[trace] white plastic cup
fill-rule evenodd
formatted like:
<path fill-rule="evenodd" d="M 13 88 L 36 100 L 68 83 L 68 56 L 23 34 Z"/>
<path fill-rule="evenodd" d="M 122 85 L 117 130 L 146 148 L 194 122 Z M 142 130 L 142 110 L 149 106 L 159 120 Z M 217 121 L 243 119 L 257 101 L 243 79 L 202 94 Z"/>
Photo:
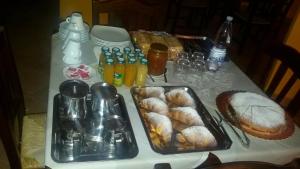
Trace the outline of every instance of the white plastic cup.
<path fill-rule="evenodd" d="M 72 14 L 71 16 L 66 18 L 66 22 L 70 24 L 68 28 L 71 29 L 80 30 L 84 30 L 84 24 L 82 16 L 80 13 L 75 13 L 77 12 L 73 13 Z"/>
<path fill-rule="evenodd" d="M 69 31 L 66 37 L 64 44 L 63 43 L 62 49 L 65 49 L 66 46 L 70 40 L 72 40 L 80 42 L 81 38 L 81 36 L 80 32 L 76 31 Z"/>
<path fill-rule="evenodd" d="M 63 51 L 64 56 L 63 59 L 64 63 L 70 65 L 76 65 L 81 63 L 81 46 L 80 42 L 72 40 L 69 40 L 64 50 Z"/>

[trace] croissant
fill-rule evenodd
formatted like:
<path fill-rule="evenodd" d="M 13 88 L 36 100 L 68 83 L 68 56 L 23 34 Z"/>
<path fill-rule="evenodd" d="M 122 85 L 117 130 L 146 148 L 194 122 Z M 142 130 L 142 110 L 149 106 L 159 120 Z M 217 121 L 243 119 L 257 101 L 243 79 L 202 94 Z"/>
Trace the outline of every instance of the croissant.
<path fill-rule="evenodd" d="M 177 107 L 175 108 L 171 108 L 168 114 L 169 117 L 175 120 L 179 121 L 183 123 L 191 126 L 192 125 L 204 125 L 203 121 L 202 120 L 198 113 L 194 108 L 188 107 Z"/>
<path fill-rule="evenodd" d="M 140 107 L 147 110 L 147 111 L 151 112 L 155 112 L 160 114 L 167 115 L 168 113 L 168 105 L 166 103 L 159 99 L 154 97 L 150 97 L 152 98 L 147 98 L 142 100 L 140 103 Z"/>
<path fill-rule="evenodd" d="M 181 122 L 177 120 L 172 119 L 171 118 L 172 126 L 175 130 L 180 131 L 186 128 L 190 127 L 190 126 Z"/>
<path fill-rule="evenodd" d="M 163 115 L 154 112 L 150 112 L 145 114 L 146 119 L 148 122 L 150 131 L 156 133 L 161 139 L 164 143 L 169 143 L 171 140 L 171 136 L 173 131 L 171 122 L 169 118 L 167 116 Z"/>
<path fill-rule="evenodd" d="M 215 138 L 208 129 L 204 126 L 193 126 L 183 130 L 179 133 L 176 136 L 177 141 L 188 146 L 195 146 L 196 148 L 213 147 L 217 146 L 217 142 Z"/>
<path fill-rule="evenodd" d="M 140 96 L 144 98 L 155 97 L 159 98 L 165 102 L 166 100 L 164 93 L 164 91 L 165 91 L 163 87 L 143 87 L 141 88 L 135 88 L 135 92 Z"/>
<path fill-rule="evenodd" d="M 166 99 L 170 104 L 170 106 L 174 107 L 181 106 L 186 106 L 195 107 L 194 99 L 183 89 L 174 89 L 166 93 Z M 175 103 L 175 106 L 174 105 Z"/>

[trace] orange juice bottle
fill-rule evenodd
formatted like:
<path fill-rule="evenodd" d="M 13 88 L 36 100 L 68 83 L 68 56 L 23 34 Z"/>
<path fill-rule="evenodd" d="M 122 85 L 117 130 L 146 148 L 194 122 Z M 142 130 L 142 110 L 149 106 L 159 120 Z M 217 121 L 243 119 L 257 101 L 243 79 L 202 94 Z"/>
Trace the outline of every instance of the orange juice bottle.
<path fill-rule="evenodd" d="M 111 53 L 109 52 L 109 48 L 107 47 L 102 47 L 101 49 L 102 51 L 100 55 L 99 60 L 98 71 L 102 78 L 103 76 L 103 71 L 106 60 L 106 59 L 108 56 L 111 57 Z"/>
<path fill-rule="evenodd" d="M 133 84 L 136 77 L 137 69 L 135 62 L 136 62 L 136 60 L 133 56 L 133 58 L 129 58 L 127 65 L 126 63 L 125 72 L 125 76 L 124 83 L 127 87 L 131 87 Z"/>
<path fill-rule="evenodd" d="M 122 57 L 117 57 L 117 62 L 114 67 L 114 78 L 113 82 L 115 86 L 121 86 L 123 84 L 125 72 L 125 59 Z"/>
<path fill-rule="evenodd" d="M 112 50 L 112 55 L 115 60 L 116 58 L 116 53 L 120 52 L 120 48 L 116 47 L 113 47 Z"/>
<path fill-rule="evenodd" d="M 141 60 L 146 57 L 145 56 L 143 53 L 139 53 L 137 56 L 138 58 L 138 62 L 141 63 Z"/>
<path fill-rule="evenodd" d="M 104 82 L 111 84 L 113 84 L 114 76 L 113 78 L 114 74 L 114 62 L 112 58 L 107 58 L 106 61 L 106 65 L 105 63 L 103 72 L 104 76 Z"/>
<path fill-rule="evenodd" d="M 129 56 L 128 56 L 131 52 L 131 48 L 127 47 L 126 46 L 123 50 L 124 57 L 126 62 L 128 62 L 129 58 Z"/>
<path fill-rule="evenodd" d="M 101 53 L 99 57 L 99 66 L 103 66 L 105 63 L 105 56 L 106 58 L 105 53 L 108 52 L 109 52 L 109 48 L 105 46 L 104 45 L 101 49 Z"/>
<path fill-rule="evenodd" d="M 142 61 L 140 62 L 142 63 L 138 64 L 137 69 L 136 81 L 135 82 L 138 87 L 144 86 L 145 84 L 145 83 L 147 76 L 148 70 L 147 63 L 148 65 L 148 60 L 144 58 L 140 60 Z"/>

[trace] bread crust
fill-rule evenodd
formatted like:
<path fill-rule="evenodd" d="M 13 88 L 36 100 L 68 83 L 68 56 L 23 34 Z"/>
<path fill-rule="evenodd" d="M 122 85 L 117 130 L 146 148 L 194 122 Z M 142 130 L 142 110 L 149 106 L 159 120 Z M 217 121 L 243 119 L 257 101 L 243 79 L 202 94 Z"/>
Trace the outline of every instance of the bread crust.
<path fill-rule="evenodd" d="M 285 112 L 285 117 L 286 125 L 282 126 L 283 125 L 273 128 L 268 128 L 256 125 L 255 126 L 247 119 L 238 119 L 240 120 L 240 129 L 243 130 L 251 135 L 261 138 L 265 139 L 274 140 L 278 140 L 287 138 L 293 134 L 294 130 L 294 124 L 292 118 L 286 113 Z M 233 124 L 235 123 L 233 121 L 230 117 L 227 112 L 233 110 L 230 106 L 230 99 L 232 95 L 236 93 L 242 91 L 228 91 L 220 94 L 216 99 L 216 104 L 219 110 L 223 115 L 226 119 L 227 119 Z"/>

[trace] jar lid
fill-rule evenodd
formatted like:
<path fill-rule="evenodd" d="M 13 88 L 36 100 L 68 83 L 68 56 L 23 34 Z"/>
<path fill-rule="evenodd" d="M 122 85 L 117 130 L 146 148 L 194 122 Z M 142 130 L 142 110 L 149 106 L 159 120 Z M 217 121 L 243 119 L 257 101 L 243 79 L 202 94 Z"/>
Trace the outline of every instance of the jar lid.
<path fill-rule="evenodd" d="M 166 45 L 159 43 L 152 43 L 150 47 L 150 49 L 154 51 L 155 52 L 162 53 L 166 53 L 168 51 L 168 47 Z"/>

